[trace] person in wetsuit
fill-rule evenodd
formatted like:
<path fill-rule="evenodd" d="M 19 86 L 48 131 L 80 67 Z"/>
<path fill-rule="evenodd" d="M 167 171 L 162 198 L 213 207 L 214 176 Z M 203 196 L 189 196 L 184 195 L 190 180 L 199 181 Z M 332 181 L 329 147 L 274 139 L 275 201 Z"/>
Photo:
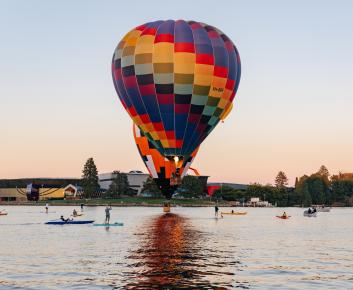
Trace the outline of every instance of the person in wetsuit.
<path fill-rule="evenodd" d="M 218 215 L 219 209 L 217 205 L 215 207 L 215 216 L 218 217 Z"/>
<path fill-rule="evenodd" d="M 109 223 L 110 221 L 110 211 L 112 208 L 107 205 L 105 209 L 106 218 L 105 219 L 105 223 Z"/>

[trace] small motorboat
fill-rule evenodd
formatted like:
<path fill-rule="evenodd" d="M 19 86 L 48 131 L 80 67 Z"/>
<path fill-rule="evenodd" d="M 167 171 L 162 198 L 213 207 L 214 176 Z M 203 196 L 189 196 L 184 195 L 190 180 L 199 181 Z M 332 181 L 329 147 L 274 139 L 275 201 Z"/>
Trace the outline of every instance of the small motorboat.
<path fill-rule="evenodd" d="M 317 212 L 316 211 L 314 212 L 310 212 L 307 210 L 306 209 L 303 213 L 304 216 L 309 217 L 317 217 Z"/>
<path fill-rule="evenodd" d="M 248 213 L 246 212 L 221 212 L 222 215 L 245 215 Z"/>
<path fill-rule="evenodd" d="M 332 208 L 326 207 L 317 207 L 316 210 L 318 212 L 330 212 L 330 209 Z"/>

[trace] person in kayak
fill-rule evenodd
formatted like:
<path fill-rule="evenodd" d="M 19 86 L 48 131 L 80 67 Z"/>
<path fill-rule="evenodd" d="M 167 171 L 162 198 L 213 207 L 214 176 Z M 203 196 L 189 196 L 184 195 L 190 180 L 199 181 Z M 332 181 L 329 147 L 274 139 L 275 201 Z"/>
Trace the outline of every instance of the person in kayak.
<path fill-rule="evenodd" d="M 285 211 L 282 215 L 283 218 L 287 218 L 287 215 Z"/>
<path fill-rule="evenodd" d="M 77 216 L 77 212 L 75 208 L 73 211 L 73 215 L 74 217 Z"/>
<path fill-rule="evenodd" d="M 106 218 L 105 219 L 105 223 L 109 223 L 110 221 L 110 210 L 112 209 L 110 205 L 110 207 L 107 205 L 105 209 Z"/>
<path fill-rule="evenodd" d="M 307 214 L 311 214 L 313 212 L 311 208 L 309 208 L 307 212 L 309 213 Z"/>
<path fill-rule="evenodd" d="M 215 217 L 219 217 L 218 216 L 219 209 L 217 205 L 215 207 Z"/>
<path fill-rule="evenodd" d="M 63 222 L 67 222 L 71 219 L 69 218 L 66 219 L 62 216 L 64 215 L 61 215 L 60 220 L 65 221 Z"/>

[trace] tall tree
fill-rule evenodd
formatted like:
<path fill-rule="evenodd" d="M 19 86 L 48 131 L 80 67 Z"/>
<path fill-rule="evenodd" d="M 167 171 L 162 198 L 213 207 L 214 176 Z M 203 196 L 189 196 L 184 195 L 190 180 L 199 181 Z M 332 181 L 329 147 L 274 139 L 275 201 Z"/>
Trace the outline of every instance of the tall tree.
<path fill-rule="evenodd" d="M 142 190 L 142 192 L 146 192 L 151 194 L 155 197 L 160 197 L 162 194 L 158 186 L 152 177 L 148 177 L 148 179 L 144 182 Z"/>
<path fill-rule="evenodd" d="M 283 171 L 279 171 L 279 172 L 276 177 L 275 180 L 275 186 L 280 189 L 281 189 L 285 188 L 288 183 L 288 179 L 286 175 Z"/>
<path fill-rule="evenodd" d="M 183 178 L 182 183 L 180 187 L 180 191 L 181 191 L 183 195 L 193 197 L 197 197 L 203 194 L 203 187 L 201 182 L 197 177 L 189 175 L 188 175 Z"/>
<path fill-rule="evenodd" d="M 302 187 L 301 191 L 301 195 L 302 205 L 306 207 L 309 206 L 311 206 L 312 202 L 312 199 L 309 190 L 307 182 L 305 181 Z"/>
<path fill-rule="evenodd" d="M 94 158 L 89 158 L 86 162 L 83 169 L 82 174 L 82 186 L 85 198 L 92 198 L 96 194 L 100 187 L 98 181 L 98 171 L 93 159 Z"/>
<path fill-rule="evenodd" d="M 109 187 L 108 191 L 106 193 L 106 197 L 115 198 L 119 198 L 121 195 L 130 193 L 130 188 L 127 176 L 125 173 L 121 173 L 120 171 L 114 171 L 113 174 L 114 178 L 112 182 Z"/>
<path fill-rule="evenodd" d="M 298 181 L 299 183 L 298 177 L 296 177 L 295 182 L 295 189 L 298 185 Z"/>
<path fill-rule="evenodd" d="M 328 178 L 330 174 L 329 173 L 329 172 L 326 166 L 324 165 L 322 165 L 319 169 L 317 173 L 320 175 Z"/>

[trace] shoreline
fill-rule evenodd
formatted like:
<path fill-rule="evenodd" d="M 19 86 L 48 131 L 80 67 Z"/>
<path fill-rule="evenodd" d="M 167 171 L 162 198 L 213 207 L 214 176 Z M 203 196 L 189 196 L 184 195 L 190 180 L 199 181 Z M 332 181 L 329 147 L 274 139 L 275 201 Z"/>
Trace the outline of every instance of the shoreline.
<path fill-rule="evenodd" d="M 214 207 L 216 204 L 220 207 L 243 207 L 241 206 L 236 206 L 234 202 L 220 201 L 217 203 L 213 201 L 205 200 L 183 199 L 173 199 L 169 201 L 164 199 L 132 198 L 124 198 L 120 199 L 109 199 L 105 200 L 101 199 L 83 200 L 43 200 L 36 202 L 32 201 L 12 202 L 0 202 L 0 206 L 43 206 L 47 203 L 51 206 L 78 206 L 78 207 L 82 204 L 86 207 L 90 207 L 103 206 L 110 205 L 114 207 L 163 207 L 165 202 L 170 202 L 172 207 Z"/>

